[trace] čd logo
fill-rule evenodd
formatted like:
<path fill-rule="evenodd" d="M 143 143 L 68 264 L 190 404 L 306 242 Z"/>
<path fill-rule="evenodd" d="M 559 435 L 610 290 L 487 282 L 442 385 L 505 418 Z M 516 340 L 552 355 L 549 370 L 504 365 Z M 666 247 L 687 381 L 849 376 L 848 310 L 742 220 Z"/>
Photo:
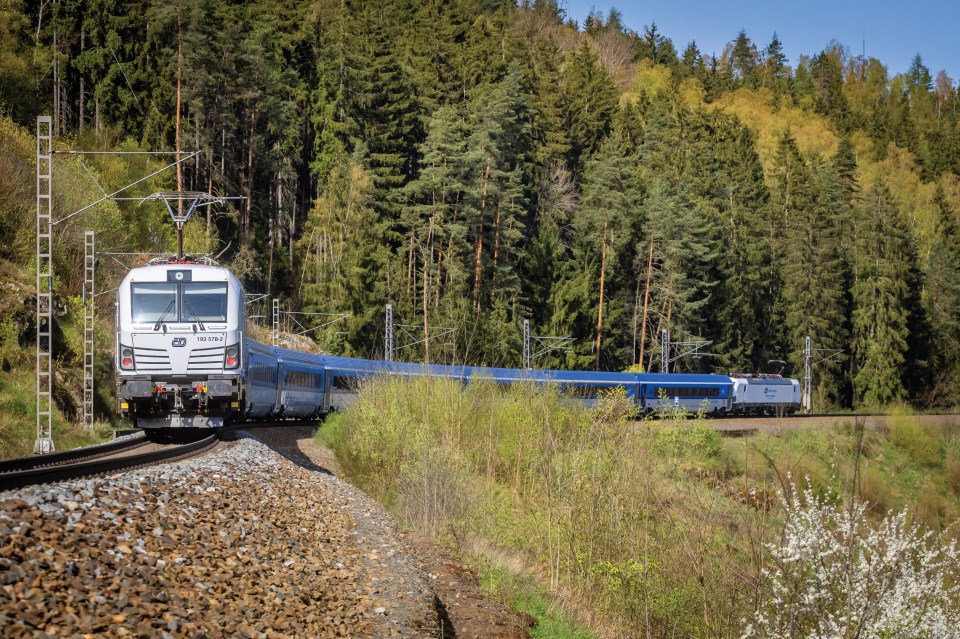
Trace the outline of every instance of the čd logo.
<path fill-rule="evenodd" d="M 185 337 L 177 337 L 172 340 L 172 347 L 182 347 L 186 346 L 187 340 Z"/>

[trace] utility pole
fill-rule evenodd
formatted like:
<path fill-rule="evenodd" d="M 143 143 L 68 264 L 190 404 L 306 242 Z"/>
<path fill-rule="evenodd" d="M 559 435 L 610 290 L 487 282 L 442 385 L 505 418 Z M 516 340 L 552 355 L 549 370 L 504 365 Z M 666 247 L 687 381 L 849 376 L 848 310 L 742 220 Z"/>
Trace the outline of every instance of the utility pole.
<path fill-rule="evenodd" d="M 52 325 L 53 289 L 52 228 L 106 201 L 136 200 L 142 202 L 146 198 L 133 198 L 117 197 L 120 193 L 196 156 L 200 152 L 108 151 L 93 151 L 55 150 L 53 143 L 54 133 L 62 118 L 62 105 L 58 89 L 54 95 L 58 103 L 54 116 L 38 116 L 36 122 L 36 287 L 36 416 L 37 432 L 34 449 L 35 454 L 46 454 L 56 451 L 52 436 L 53 388 L 52 361 Z M 104 193 L 102 197 L 58 219 L 53 218 L 53 164 L 54 154 L 77 156 L 94 155 L 176 155 L 174 161 L 108 194 L 98 182 L 97 187 Z M 93 296 L 92 285 L 92 262 L 88 273 L 85 269 L 85 291 L 90 293 L 88 303 L 92 305 Z M 85 344 L 84 362 L 86 379 L 89 353 L 89 365 L 92 370 L 92 344 L 88 352 Z M 92 398 L 92 371 L 89 383 L 84 382 L 84 397 Z M 206 205 L 225 198 L 207 198 Z M 92 335 L 92 313 L 91 309 L 89 329 Z M 85 341 L 87 338 L 87 319 L 85 315 Z M 93 255 L 92 237 L 88 254 Z M 91 283 L 88 292 L 86 288 L 88 276 Z M 87 174 L 96 181 L 88 169 Z M 155 194 L 148 199 L 157 199 Z"/>
<path fill-rule="evenodd" d="M 83 295 L 84 317 L 84 350 L 83 359 L 84 363 L 83 386 L 83 424 L 85 429 L 92 432 L 94 419 L 93 411 L 94 405 L 94 344 L 95 280 L 95 231 L 85 231 L 85 253 Z"/>
<path fill-rule="evenodd" d="M 392 362 L 394 353 L 394 328 L 393 309 L 392 304 L 387 304 L 385 310 L 385 354 L 384 352 L 385 361 Z"/>
<path fill-rule="evenodd" d="M 525 319 L 523 323 L 523 368 L 533 370 L 534 366 L 534 360 L 540 356 L 556 350 L 568 349 L 570 345 L 574 342 L 574 338 L 566 336 L 547 336 L 535 335 L 530 332 L 529 320 Z"/>
<path fill-rule="evenodd" d="M 805 340 L 804 357 L 804 363 L 805 367 L 804 376 L 804 386 L 802 390 L 802 407 L 808 414 L 812 412 L 812 370 L 814 365 L 832 360 L 838 357 L 843 353 L 843 349 L 813 349 L 811 336 L 807 336 Z M 813 360 L 815 354 L 822 354 L 817 362 Z"/>
<path fill-rule="evenodd" d="M 523 368 L 528 370 L 531 369 L 531 359 L 530 336 L 529 320 L 524 318 L 523 325 Z"/>
<path fill-rule="evenodd" d="M 272 302 L 272 338 L 273 346 L 279 346 L 279 319 L 280 315 L 279 310 L 279 299 L 273 297 Z"/>
<path fill-rule="evenodd" d="M 52 293 L 52 117 L 40 115 L 37 120 L 36 208 L 37 212 L 36 289 L 37 320 L 36 329 L 36 420 L 37 430 L 34 450 L 35 454 L 53 453 L 55 449 L 52 437 L 52 370 L 51 365 Z"/>
<path fill-rule="evenodd" d="M 665 373 L 669 373 L 669 347 L 670 349 L 669 333 L 667 329 L 663 329 L 661 332 L 661 372 Z"/>
<path fill-rule="evenodd" d="M 689 355 L 697 359 L 706 356 L 713 356 L 714 354 L 700 351 L 700 349 L 713 343 L 709 340 L 695 340 L 676 342 L 671 342 L 668 329 L 661 330 L 661 372 L 666 373 L 670 373 L 670 364 L 683 358 Z M 675 346 L 677 354 L 671 357 L 671 351 Z"/>

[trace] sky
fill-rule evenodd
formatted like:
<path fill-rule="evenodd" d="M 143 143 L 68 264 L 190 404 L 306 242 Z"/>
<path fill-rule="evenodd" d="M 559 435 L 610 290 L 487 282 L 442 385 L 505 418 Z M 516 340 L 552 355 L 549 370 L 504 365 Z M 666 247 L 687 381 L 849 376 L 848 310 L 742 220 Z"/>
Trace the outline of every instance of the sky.
<path fill-rule="evenodd" d="M 642 34 L 645 26 L 656 23 L 658 31 L 671 39 L 679 55 L 692 39 L 703 54 L 720 56 L 726 43 L 733 41 L 742 28 L 760 50 L 767 46 L 776 31 L 791 65 L 795 67 L 801 54 L 815 55 L 834 39 L 849 49 L 851 55 L 859 55 L 865 49 L 866 56 L 878 58 L 887 68 L 891 76 L 908 70 L 915 54 L 919 53 L 934 78 L 941 68 L 956 82 L 960 75 L 960 0 L 876 0 L 872 1 L 816 0 L 793 2 L 738 0 L 643 2 L 624 0 L 617 2 L 582 0 L 559 0 L 558 5 L 582 27 L 592 8 L 606 16 L 612 6 L 621 12 L 623 25 Z"/>

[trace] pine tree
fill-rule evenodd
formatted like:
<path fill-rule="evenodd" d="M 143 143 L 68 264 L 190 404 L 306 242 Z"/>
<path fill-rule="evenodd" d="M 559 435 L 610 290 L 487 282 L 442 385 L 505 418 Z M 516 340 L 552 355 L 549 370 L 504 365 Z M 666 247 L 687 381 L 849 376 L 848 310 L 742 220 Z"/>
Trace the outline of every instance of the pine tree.
<path fill-rule="evenodd" d="M 528 106 L 523 98 L 520 72 L 514 67 L 502 81 L 478 91 L 471 101 L 465 163 L 468 188 L 464 210 L 470 218 L 470 235 L 473 246 L 472 269 L 472 294 L 475 311 L 482 311 L 491 299 L 505 302 L 516 294 L 519 289 L 516 267 L 518 257 L 517 253 L 526 223 L 526 215 L 528 204 L 526 164 L 531 144 Z"/>
<path fill-rule="evenodd" d="M 308 216 L 303 235 L 298 244 L 302 266 L 299 295 L 305 311 L 349 314 L 346 324 L 346 335 L 341 335 L 344 325 L 334 324 L 316 336 L 324 346 L 349 354 L 368 356 L 378 353 L 381 321 L 380 312 L 386 300 L 384 278 L 386 259 L 383 241 L 383 226 L 374 209 L 375 186 L 361 143 L 353 156 L 333 168 Z"/>
<path fill-rule="evenodd" d="M 934 205 L 938 212 L 938 232 L 928 254 L 924 283 L 923 301 L 931 326 L 931 339 L 935 347 L 931 364 L 933 383 L 926 389 L 928 402 L 940 406 L 954 405 L 960 395 L 960 385 L 956 380 L 960 379 L 960 237 L 955 214 L 948 205 L 942 185 L 938 184 L 934 199 Z"/>
<path fill-rule="evenodd" d="M 406 260 L 405 294 L 406 312 L 412 315 L 420 314 L 424 327 L 425 360 L 429 360 L 430 315 L 436 316 L 442 307 L 447 307 L 450 299 L 462 299 L 470 293 L 465 264 L 471 249 L 467 242 L 467 227 L 463 209 L 466 188 L 465 143 L 465 122 L 453 107 L 446 106 L 434 113 L 428 124 L 428 134 L 419 151 L 422 158 L 420 175 L 404 189 L 413 203 L 407 208 L 404 223 L 409 235 Z"/>
<path fill-rule="evenodd" d="M 824 114 L 831 119 L 838 131 L 845 133 L 849 131 L 851 123 L 849 109 L 843 91 L 843 53 L 841 47 L 837 45 L 828 48 L 813 57 L 811 64 L 811 74 L 815 89 L 815 103 L 817 112 Z"/>
<path fill-rule="evenodd" d="M 40 101 L 35 89 L 35 70 L 31 50 L 33 44 L 31 19 L 24 11 L 23 0 L 13 0 L 0 7 L 0 70 L 0 111 L 9 114 L 15 122 L 27 125 L 39 113 Z"/>
<path fill-rule="evenodd" d="M 600 370 L 603 363 L 615 362 L 619 366 L 624 360 L 624 354 L 606 353 L 614 349 L 607 347 L 607 342 L 618 343 L 605 333 L 605 327 L 616 325 L 628 310 L 632 295 L 625 300 L 617 293 L 629 289 L 632 281 L 621 266 L 633 262 L 629 251 L 640 228 L 640 194 L 636 181 L 634 159 L 627 155 L 620 140 L 612 136 L 606 139 L 598 151 L 586 164 L 582 184 L 583 192 L 580 210 L 575 214 L 573 225 L 576 241 L 573 251 L 575 259 L 582 264 L 591 264 L 593 268 L 575 274 L 577 278 L 586 278 L 588 284 L 575 288 L 592 293 L 589 298 L 582 300 L 582 311 L 594 320 L 592 347 L 595 369 Z"/>
<path fill-rule="evenodd" d="M 357 26 L 345 0 L 325 6 L 325 12 L 316 17 L 316 30 L 317 34 L 312 53 L 316 63 L 316 84 L 311 97 L 311 117 L 314 134 L 313 158 L 310 168 L 315 181 L 322 183 L 334 166 L 343 162 L 349 153 L 352 138 L 358 135 L 358 121 L 359 109 L 357 88 L 360 82 L 361 62 L 360 43 L 356 36 Z"/>
<path fill-rule="evenodd" d="M 759 56 L 755 46 L 751 40 L 747 36 L 744 30 L 741 30 L 734 42 L 731 53 L 731 62 L 734 78 L 738 85 L 753 87 L 755 83 L 754 73 L 759 61 Z"/>
<path fill-rule="evenodd" d="M 779 105 L 781 100 L 789 91 L 790 70 L 787 64 L 787 59 L 783 51 L 781 42 L 776 32 L 775 32 L 770 43 L 763 52 L 763 59 L 761 65 L 759 86 L 770 88 L 773 92 L 775 105 Z"/>

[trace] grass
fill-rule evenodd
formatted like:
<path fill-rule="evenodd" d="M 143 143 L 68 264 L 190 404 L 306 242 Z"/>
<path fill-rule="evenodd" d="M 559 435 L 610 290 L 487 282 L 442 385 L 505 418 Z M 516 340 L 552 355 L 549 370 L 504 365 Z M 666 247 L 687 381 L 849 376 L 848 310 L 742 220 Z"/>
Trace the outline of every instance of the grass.
<path fill-rule="evenodd" d="M 531 639 L 595 639 L 596 635 L 588 628 L 578 623 L 560 608 L 546 591 L 527 574 L 514 571 L 501 565 L 495 565 L 485 556 L 476 557 L 474 564 L 478 569 L 481 588 L 490 595 L 508 605 L 511 609 L 531 615 L 538 621 L 530 630 Z"/>
<path fill-rule="evenodd" d="M 35 385 L 34 372 L 20 369 L 0 374 L 0 459 L 33 455 L 34 444 L 36 437 L 36 422 Z M 112 425 L 104 423 L 96 423 L 93 432 L 87 432 L 80 426 L 64 419 L 58 411 L 54 411 L 51 423 L 56 450 L 67 450 L 75 447 L 97 443 L 106 440 L 112 433 Z"/>

